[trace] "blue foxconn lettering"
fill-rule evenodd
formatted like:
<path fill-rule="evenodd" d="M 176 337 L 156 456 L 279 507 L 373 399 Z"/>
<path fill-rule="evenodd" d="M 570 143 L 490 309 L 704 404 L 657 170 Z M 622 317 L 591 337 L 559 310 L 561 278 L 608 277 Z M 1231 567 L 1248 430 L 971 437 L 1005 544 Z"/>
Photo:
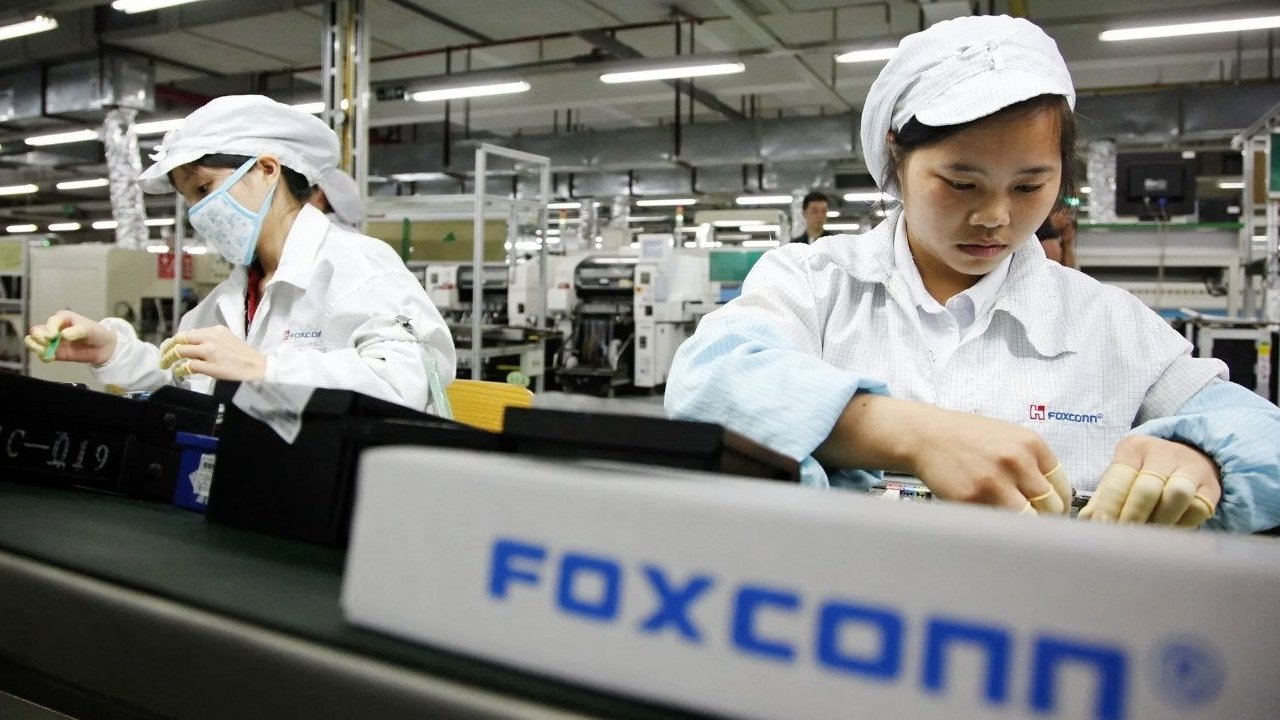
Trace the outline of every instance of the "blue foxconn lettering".
<path fill-rule="evenodd" d="M 649 562 L 631 568 L 609 554 L 565 551 L 554 558 L 544 544 L 502 537 L 492 543 L 488 581 L 488 598 L 501 602 L 523 593 L 552 592 L 555 610 L 564 616 L 648 635 L 671 633 L 693 647 L 721 643 L 746 656 L 783 665 L 812 663 L 826 672 L 878 683 L 890 683 L 914 676 L 923 691 L 936 696 L 956 692 L 972 696 L 974 691 L 949 686 L 948 669 L 956 650 L 982 658 L 982 682 L 976 693 L 995 709 L 1025 699 L 1030 710 L 1050 717 L 1068 702 L 1059 696 L 1059 682 L 1065 672 L 1089 671 L 1094 682 L 1092 716 L 1098 720 L 1123 720 L 1126 716 L 1130 671 L 1129 654 L 1121 647 L 1058 635 L 1039 634 L 1023 639 L 1008 627 L 969 618 L 939 616 L 913 617 L 891 607 L 844 598 L 807 598 L 797 589 L 754 582 L 726 583 L 708 574 L 677 572 Z M 813 657 L 800 657 L 794 639 L 762 631 L 769 617 L 794 616 L 812 624 Z M 692 608 L 715 592 L 727 593 L 730 619 L 703 628 L 694 620 Z M 623 612 L 624 587 L 628 583 L 639 583 L 648 590 L 649 603 L 634 626 L 624 620 L 637 614 Z M 1009 688 L 1015 661 L 1031 668 L 1030 685 L 1023 694 Z M 923 638 L 920 669 L 906 668 L 908 638 Z M 727 638 L 708 637 L 720 628 L 728 628 Z M 856 652 L 847 640 L 855 634 L 859 639 Z"/>

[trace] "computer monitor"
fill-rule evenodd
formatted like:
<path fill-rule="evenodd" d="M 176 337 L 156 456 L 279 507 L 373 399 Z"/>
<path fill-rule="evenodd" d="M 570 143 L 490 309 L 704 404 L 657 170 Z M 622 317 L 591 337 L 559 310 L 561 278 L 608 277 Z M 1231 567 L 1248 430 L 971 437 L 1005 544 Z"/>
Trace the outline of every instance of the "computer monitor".
<path fill-rule="evenodd" d="M 1122 153 L 1117 156 L 1116 195 L 1116 214 L 1122 216 L 1136 216 L 1141 220 L 1164 219 L 1175 216 L 1194 214 L 1196 210 L 1195 159 L 1183 159 L 1180 153 Z"/>

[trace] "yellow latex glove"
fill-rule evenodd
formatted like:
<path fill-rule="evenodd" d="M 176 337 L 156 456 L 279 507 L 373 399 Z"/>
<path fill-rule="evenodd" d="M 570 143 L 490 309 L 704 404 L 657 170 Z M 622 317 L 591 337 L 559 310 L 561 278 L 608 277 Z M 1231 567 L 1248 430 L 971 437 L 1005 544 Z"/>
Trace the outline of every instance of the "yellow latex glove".
<path fill-rule="evenodd" d="M 43 325 L 31 327 L 23 342 L 26 348 L 40 357 L 43 362 L 66 361 L 102 364 L 110 358 L 115 348 L 116 334 L 95 321 L 67 310 L 61 310 L 56 313 Z"/>
<path fill-rule="evenodd" d="M 266 357 L 255 350 L 244 341 L 236 337 L 224 325 L 183 331 L 161 343 L 159 368 L 172 370 L 176 379 L 195 374 L 201 374 L 221 380 L 253 381 L 262 379 L 265 375 Z"/>
<path fill-rule="evenodd" d="M 1130 437 L 1125 439 L 1117 449 L 1115 461 L 1105 472 L 1093 496 L 1079 514 L 1081 519 L 1105 522 L 1147 523 L 1197 528 L 1213 516 L 1221 491 L 1217 467 L 1204 453 L 1185 445 L 1155 438 Z"/>
<path fill-rule="evenodd" d="M 1029 498 L 1028 507 L 1023 513 L 1033 511 L 1037 514 L 1046 514 L 1059 515 L 1066 514 L 1071 506 L 1072 496 L 1072 490 L 1070 482 L 1060 463 L 1044 476 L 1052 488 L 1039 496 Z"/>

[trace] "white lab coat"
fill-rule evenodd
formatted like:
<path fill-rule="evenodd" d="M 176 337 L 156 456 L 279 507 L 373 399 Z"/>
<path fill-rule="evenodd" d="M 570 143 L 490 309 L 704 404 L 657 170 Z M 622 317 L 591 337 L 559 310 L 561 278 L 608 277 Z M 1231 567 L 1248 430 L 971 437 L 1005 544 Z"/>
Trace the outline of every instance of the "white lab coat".
<path fill-rule="evenodd" d="M 290 229 L 279 265 L 266 287 L 251 324 L 245 329 L 246 268 L 239 267 L 203 301 L 180 319 L 179 331 L 223 325 L 267 357 L 265 381 L 326 388 L 349 389 L 422 410 L 428 402 L 428 381 L 424 361 L 430 353 L 445 384 L 453 378 L 457 361 L 450 332 L 424 290 L 387 243 L 336 226 L 318 209 L 305 204 Z M 94 370 L 97 380 L 132 390 L 149 390 L 174 382 L 172 372 L 159 369 L 159 348 L 138 339 L 131 325 L 121 319 L 109 318 L 102 322 L 117 333 L 118 343 L 112 358 Z M 197 374 L 177 383 L 197 391 L 210 392 L 214 380 Z M 398 317 L 408 318 L 417 338 L 404 328 Z"/>
<path fill-rule="evenodd" d="M 891 216 L 865 235 L 825 237 L 810 245 L 792 243 L 766 253 L 750 272 L 739 298 L 703 318 L 695 335 L 680 348 L 670 374 L 665 406 L 672 416 L 719 423 L 803 462 L 806 482 L 825 486 L 829 478 L 811 457 L 856 391 L 871 391 L 998 419 L 1035 430 L 1046 440 L 1078 490 L 1093 490 L 1111 459 L 1117 442 L 1138 423 L 1171 415 L 1215 378 L 1227 378 L 1221 361 L 1190 357 L 1191 344 L 1131 294 L 1049 261 L 1036 241 L 1029 239 L 1014 253 L 1007 277 L 964 341 L 943 365 L 932 363 L 918 314 L 903 274 L 895 266 L 892 238 L 897 216 Z"/>

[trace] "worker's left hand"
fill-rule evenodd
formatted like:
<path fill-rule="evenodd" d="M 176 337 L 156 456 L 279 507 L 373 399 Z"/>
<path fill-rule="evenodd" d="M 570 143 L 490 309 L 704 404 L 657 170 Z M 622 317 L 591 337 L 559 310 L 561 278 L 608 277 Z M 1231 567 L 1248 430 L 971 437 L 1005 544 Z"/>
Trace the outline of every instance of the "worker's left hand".
<path fill-rule="evenodd" d="M 1222 493 L 1219 469 L 1211 458 L 1196 448 L 1179 443 L 1147 436 L 1131 436 L 1123 439 L 1117 447 L 1111 465 L 1104 474 L 1093 496 L 1079 514 L 1079 518 L 1105 522 L 1144 523 L 1197 527 L 1212 517 Z"/>
<path fill-rule="evenodd" d="M 181 378 L 194 374 L 202 374 L 220 380 L 251 381 L 261 380 L 265 377 L 266 357 L 234 335 L 226 326 L 217 326 L 180 332 L 160 345 L 161 356 L 159 365 L 161 369 L 172 369 L 175 377 Z"/>

